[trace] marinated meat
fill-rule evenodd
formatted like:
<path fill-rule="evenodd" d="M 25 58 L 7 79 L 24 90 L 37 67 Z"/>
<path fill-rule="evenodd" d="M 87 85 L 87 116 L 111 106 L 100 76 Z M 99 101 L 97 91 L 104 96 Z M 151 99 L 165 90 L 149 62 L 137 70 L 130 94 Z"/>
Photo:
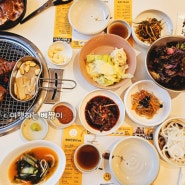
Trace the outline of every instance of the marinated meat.
<path fill-rule="evenodd" d="M 6 89 L 1 85 L 0 86 L 0 102 L 3 101 L 4 95 L 6 93 Z"/>
<path fill-rule="evenodd" d="M 13 61 L 7 61 L 2 58 L 0 58 L 0 77 L 1 77 L 11 72 L 15 64 L 15 62 Z"/>
<path fill-rule="evenodd" d="M 25 7 L 24 6 L 24 1 L 22 0 L 5 0 L 1 3 L 0 4 L 0 25 L 4 24 L 5 22 L 9 20 L 14 21 L 15 21 L 20 17 L 23 12 Z"/>
<path fill-rule="evenodd" d="M 12 70 L 15 64 L 15 62 L 13 61 L 7 61 L 2 58 L 0 58 L 0 81 L 4 81 L 3 82 L 7 81 L 8 76 L 7 78 L 7 76 Z M 4 95 L 6 93 L 6 89 L 1 85 L 0 86 L 0 102 L 3 101 Z"/>

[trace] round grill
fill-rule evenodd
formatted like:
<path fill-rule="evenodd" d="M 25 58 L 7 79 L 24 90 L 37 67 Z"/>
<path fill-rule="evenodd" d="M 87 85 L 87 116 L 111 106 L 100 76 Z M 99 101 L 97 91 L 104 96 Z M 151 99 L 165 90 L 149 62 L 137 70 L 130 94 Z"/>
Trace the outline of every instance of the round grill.
<path fill-rule="evenodd" d="M 0 78 L 0 83 L 7 91 L 7 93 L 5 94 L 2 102 L 0 102 L 0 135 L 2 135 L 6 134 L 6 133 L 16 129 L 23 118 L 28 116 L 32 112 L 36 112 L 40 106 L 43 102 L 46 95 L 46 91 L 40 91 L 36 97 L 36 98 L 25 103 L 19 102 L 15 100 L 10 96 L 9 91 L 9 85 L 10 73 L 9 75 L 1 77 Z M 26 39 L 18 35 L 6 32 L 2 32 L 1 34 L 0 32 L 0 57 L 7 61 L 17 61 L 24 56 L 33 56 L 39 59 L 41 62 L 43 66 L 43 70 L 42 77 L 48 77 L 48 73 L 47 66 L 45 62 L 44 58 L 41 53 L 35 45 Z"/>

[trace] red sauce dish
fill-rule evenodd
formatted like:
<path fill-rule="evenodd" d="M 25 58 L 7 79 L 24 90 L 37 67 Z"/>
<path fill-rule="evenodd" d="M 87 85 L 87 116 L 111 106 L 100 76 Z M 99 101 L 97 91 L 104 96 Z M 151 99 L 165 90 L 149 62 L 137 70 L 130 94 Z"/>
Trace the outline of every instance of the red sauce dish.
<path fill-rule="evenodd" d="M 65 128 L 73 124 L 76 118 L 76 110 L 74 106 L 67 102 L 60 102 L 56 103 L 52 108 L 51 111 L 52 111 L 54 116 L 53 119 L 50 119 L 51 123 L 57 128 Z"/>

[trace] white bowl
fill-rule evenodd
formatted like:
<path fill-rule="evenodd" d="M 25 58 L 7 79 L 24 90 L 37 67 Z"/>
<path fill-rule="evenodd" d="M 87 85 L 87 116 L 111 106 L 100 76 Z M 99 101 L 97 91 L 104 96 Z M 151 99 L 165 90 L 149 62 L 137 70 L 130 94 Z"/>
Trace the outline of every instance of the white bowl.
<path fill-rule="evenodd" d="M 71 25 L 74 29 L 83 34 L 89 35 L 98 33 L 102 31 L 107 27 L 110 17 L 110 12 L 108 7 L 105 3 L 100 0 L 87 0 L 89 1 L 83 0 L 76 0 L 78 1 L 74 1 L 69 10 L 68 17 Z"/>
<path fill-rule="evenodd" d="M 154 143 L 161 157 L 164 161 L 170 165 L 177 167 L 185 167 L 185 118 L 179 117 L 174 117 L 170 118 L 157 127 L 154 131 Z"/>
<path fill-rule="evenodd" d="M 48 132 L 48 124 L 46 120 L 42 118 L 37 115 L 33 115 L 35 116 L 32 118 L 27 118 L 22 122 L 20 130 L 21 134 L 22 137 L 27 141 L 36 140 L 40 140 L 45 138 Z"/>
<path fill-rule="evenodd" d="M 94 90 L 85 96 L 79 106 L 79 117 L 82 124 L 88 131 L 94 134 L 99 135 L 107 135 L 112 133 L 118 129 L 120 127 L 124 120 L 125 116 L 125 108 L 123 102 L 119 96 L 115 93 L 113 91 L 107 90 Z M 117 117 L 114 118 L 118 120 L 114 122 L 116 123 L 115 124 L 108 128 L 104 127 L 106 129 L 101 129 L 103 128 L 102 125 L 104 126 L 108 124 L 106 120 L 109 120 L 106 118 L 107 114 L 106 114 L 99 116 L 97 116 L 97 113 L 95 116 L 91 115 L 92 119 L 95 119 L 95 117 L 99 117 L 97 118 L 103 117 L 101 118 L 106 122 L 101 124 L 103 125 L 95 124 L 95 121 L 90 121 L 93 123 L 88 123 L 91 122 L 87 120 L 86 113 L 89 114 L 86 108 L 87 105 L 91 105 L 88 103 L 94 98 L 95 98 L 99 97 L 100 97 L 100 99 L 95 101 L 102 102 L 102 97 L 106 100 L 104 104 L 102 103 L 101 104 L 103 108 L 103 105 L 113 104 L 115 104 L 114 108 L 114 110 L 110 110 L 110 114 L 111 113 Z M 107 104 L 107 100 L 112 100 L 110 101 L 112 102 Z M 96 110 L 97 112 L 101 110 L 96 107 Z M 89 111 L 90 113 L 95 112 L 93 111 Z M 96 122 L 99 123 L 99 121 Z M 105 119 L 104 117 L 105 115 Z"/>
<path fill-rule="evenodd" d="M 12 184 L 9 178 L 9 170 L 10 166 L 14 163 L 16 159 L 22 155 L 22 154 L 27 152 L 33 149 L 38 148 L 47 148 L 53 152 L 54 153 L 55 153 L 58 159 L 56 160 L 57 162 L 56 170 L 55 168 L 53 173 L 44 181 L 44 185 L 47 185 L 56 184 L 61 177 L 64 171 L 66 163 L 66 158 L 64 153 L 62 149 L 57 145 L 53 143 L 48 141 L 39 140 L 37 141 L 31 141 L 19 146 L 10 152 L 4 159 L 1 164 L 0 169 L 1 170 L 0 177 L 0 184 Z"/>
<path fill-rule="evenodd" d="M 50 62 L 55 65 L 64 67 L 65 66 L 70 62 L 73 55 L 73 52 L 71 47 L 67 42 L 63 41 L 56 41 L 52 43 L 49 47 L 47 53 L 47 57 Z"/>
<path fill-rule="evenodd" d="M 98 169 L 100 165 L 102 160 L 102 156 L 100 150 L 95 145 L 88 143 L 84 143 L 86 144 L 82 144 L 77 147 L 74 153 L 74 163 L 76 167 L 80 172 L 85 173 L 90 173 L 94 172 Z"/>
<path fill-rule="evenodd" d="M 121 20 L 117 19 L 112 21 L 108 24 L 107 29 L 107 33 L 110 34 L 114 34 L 119 36 L 125 39 L 125 40 L 129 39 L 129 38 L 131 34 L 131 28 L 128 22 L 124 20 Z"/>
<path fill-rule="evenodd" d="M 124 102 L 126 111 L 131 120 L 140 125 L 152 127 L 158 125 L 164 121 L 165 120 L 166 120 L 169 115 L 171 108 L 171 99 L 169 93 L 165 90 L 156 85 L 153 81 L 149 80 L 143 80 L 136 82 L 129 87 L 126 92 L 124 96 Z M 150 119 L 144 116 L 138 115 L 135 110 L 132 109 L 132 100 L 131 96 L 137 92 L 141 92 L 139 91 L 144 90 L 151 94 L 152 93 L 159 101 L 163 106 L 162 108 L 158 108 L 160 109 L 154 114 L 152 118 L 150 118 Z"/>
<path fill-rule="evenodd" d="M 148 141 L 140 137 L 134 136 L 130 136 L 132 137 L 126 137 L 120 140 L 116 143 L 111 151 L 109 159 L 109 164 L 112 172 L 115 177 L 120 184 L 125 184 L 125 185 L 129 184 L 136 185 L 147 185 L 152 184 L 153 180 L 154 181 L 158 174 L 160 165 L 159 162 L 159 157 L 157 152 L 154 146 Z"/>
<path fill-rule="evenodd" d="M 53 117 L 50 118 L 50 121 L 54 127 L 61 129 L 63 129 L 72 125 L 74 122 L 76 118 L 76 111 L 75 107 L 71 104 L 67 102 L 59 102 L 55 103 L 51 109 L 51 112 L 53 112 Z M 65 112 L 65 114 L 61 112 L 62 113 L 55 113 L 55 108 L 60 107 L 60 106 L 67 107 L 64 109 L 68 108 L 66 109 L 70 110 L 70 113 L 66 114 Z M 63 123 L 63 121 L 59 121 L 58 117 L 59 118 L 65 119 Z"/>
<path fill-rule="evenodd" d="M 155 18 L 159 21 L 161 21 L 162 28 L 161 33 L 159 38 L 168 35 L 172 35 L 173 33 L 173 25 L 172 21 L 169 16 L 165 13 L 161 11 L 152 9 L 148 9 L 150 10 L 146 10 L 138 14 L 134 20 L 133 19 L 132 28 L 132 35 L 135 41 L 141 46 L 145 48 L 147 48 L 152 44 L 147 42 L 146 42 L 139 39 L 136 33 L 136 30 L 138 26 L 138 22 L 139 23 L 143 21 L 148 20 L 150 18 Z"/>

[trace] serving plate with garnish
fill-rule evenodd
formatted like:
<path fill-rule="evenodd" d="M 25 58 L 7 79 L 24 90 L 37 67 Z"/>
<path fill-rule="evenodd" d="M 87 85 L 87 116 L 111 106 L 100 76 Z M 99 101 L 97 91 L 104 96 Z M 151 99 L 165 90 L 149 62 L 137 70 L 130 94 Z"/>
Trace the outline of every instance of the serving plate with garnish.
<path fill-rule="evenodd" d="M 132 35 L 134 39 L 137 43 L 143 47 L 147 48 L 157 39 L 167 35 L 172 35 L 173 33 L 173 24 L 171 19 L 167 14 L 163 12 L 158 10 L 150 9 L 151 10 L 146 10 L 137 15 L 132 24 Z"/>
<path fill-rule="evenodd" d="M 140 125 L 152 127 L 158 125 L 164 121 L 169 115 L 171 108 L 171 99 L 169 93 L 165 90 L 156 85 L 153 81 L 149 80 L 142 80 L 134 83 L 128 88 L 124 96 L 124 103 L 126 111 L 131 120 Z"/>

